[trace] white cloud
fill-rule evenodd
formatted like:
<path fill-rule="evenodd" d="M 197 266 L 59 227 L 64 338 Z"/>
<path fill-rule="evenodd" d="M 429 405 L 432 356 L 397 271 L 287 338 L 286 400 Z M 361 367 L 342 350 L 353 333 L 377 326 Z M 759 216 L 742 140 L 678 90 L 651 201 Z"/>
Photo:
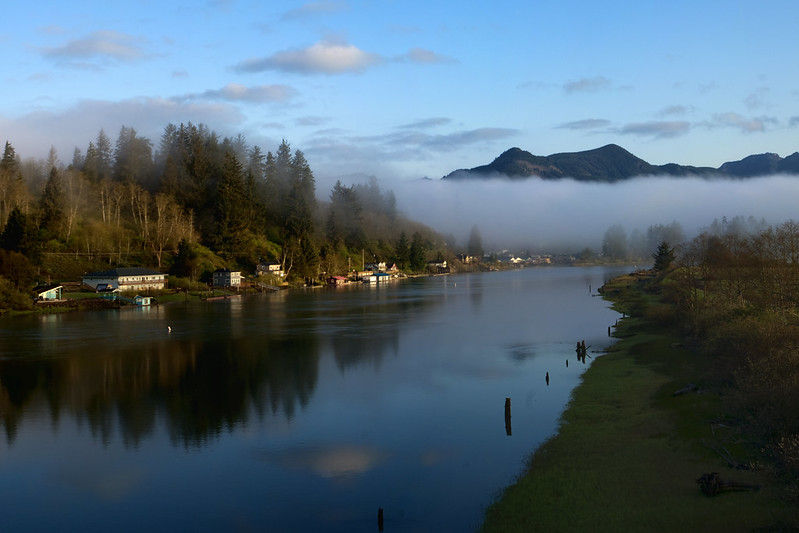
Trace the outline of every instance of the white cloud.
<path fill-rule="evenodd" d="M 236 72 L 251 73 L 273 70 L 292 73 L 305 74 L 338 74 L 360 72 L 384 62 L 382 56 L 364 51 L 353 45 L 344 43 L 319 42 L 309 47 L 298 49 L 281 51 L 266 57 L 247 60 L 232 67 Z"/>
<path fill-rule="evenodd" d="M 220 89 L 216 90 L 210 90 L 194 95 L 187 96 L 187 98 L 205 98 L 256 103 L 275 102 L 284 102 L 290 99 L 296 95 L 296 91 L 292 88 L 286 85 L 263 85 L 248 87 L 240 84 L 230 83 Z"/>
<path fill-rule="evenodd" d="M 198 102 L 175 99 L 142 97 L 117 101 L 95 100 L 84 100 L 67 109 L 54 109 L 36 111 L 14 118 L 0 117 L 0 130 L 15 132 L 11 141 L 20 156 L 44 158 L 51 145 L 57 149 L 61 159 L 69 161 L 75 146 L 84 151 L 89 141 L 94 140 L 102 127 L 113 141 L 122 125 L 134 128 L 138 133 L 157 144 L 165 126 L 170 123 L 191 122 L 208 124 L 211 128 L 231 135 L 246 118 L 238 108 L 228 103 Z"/>
<path fill-rule="evenodd" d="M 149 56 L 144 47 L 146 39 L 115 31 L 102 30 L 94 32 L 87 37 L 70 41 L 59 47 L 44 48 L 42 52 L 44 57 L 55 60 L 60 64 L 71 66 L 98 66 L 94 63 L 86 63 L 85 61 L 96 61 L 105 62 L 112 61 L 129 63 L 143 59 Z"/>

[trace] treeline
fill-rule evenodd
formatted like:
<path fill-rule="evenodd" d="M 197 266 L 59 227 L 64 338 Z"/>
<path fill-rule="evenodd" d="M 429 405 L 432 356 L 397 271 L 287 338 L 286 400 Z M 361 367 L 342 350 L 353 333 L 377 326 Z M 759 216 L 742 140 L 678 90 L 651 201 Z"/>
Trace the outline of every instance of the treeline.
<path fill-rule="evenodd" d="M 393 193 L 381 189 L 374 179 L 368 183 L 346 186 L 338 182 L 331 192 L 329 201 L 317 202 L 315 175 L 301 150 L 292 151 L 285 139 L 273 153 L 248 144 L 243 136 L 220 138 L 204 124 L 168 124 L 157 146 L 128 127 L 123 126 L 114 145 L 102 129 L 84 151 L 76 148 L 68 165 L 60 162 L 53 148 L 45 161 L 20 161 L 12 144 L 6 141 L 0 165 L 0 247 L 3 251 L 0 272 L 16 289 L 48 277 L 62 279 L 87 270 L 87 265 L 149 266 L 194 280 L 206 280 L 214 268 L 225 267 L 253 271 L 259 261 L 279 261 L 291 281 L 314 281 L 324 274 L 342 273 L 350 266 L 360 265 L 362 258 L 391 262 L 407 270 L 421 270 L 439 238 L 430 230 L 399 215 Z M 69 256 L 82 265 L 70 271 L 64 260 Z"/>
<path fill-rule="evenodd" d="M 776 226 L 766 226 L 751 220 L 746 225 L 742 219 L 735 223 L 723 222 L 671 251 L 676 259 L 668 270 L 661 261 L 660 270 L 666 273 L 660 285 L 664 296 L 677 311 L 673 317 L 714 361 L 713 367 L 717 385 L 723 388 L 729 412 L 736 415 L 729 425 L 736 425 L 746 434 L 754 438 L 753 449 L 763 451 L 775 461 L 778 471 L 791 484 L 794 500 L 799 501 L 799 420 L 795 412 L 799 401 L 799 223 L 789 221 Z M 662 314 L 660 320 L 669 320 L 668 314 Z"/>
<path fill-rule="evenodd" d="M 686 242 L 688 238 L 681 224 L 677 220 L 667 224 L 654 224 L 643 230 L 637 228 L 628 233 L 622 224 L 616 224 L 609 227 L 604 234 L 601 245 L 601 255 L 604 259 L 614 261 L 648 261 L 661 243 L 666 242 L 673 246 L 679 246 Z M 721 236 L 733 234 L 753 234 L 764 230 L 769 227 L 765 220 L 752 217 L 736 216 L 730 219 L 726 217 L 716 219 L 706 228 L 700 232 L 707 236 Z M 587 249 L 580 254 L 586 259 L 590 259 L 594 254 L 593 250 Z"/>

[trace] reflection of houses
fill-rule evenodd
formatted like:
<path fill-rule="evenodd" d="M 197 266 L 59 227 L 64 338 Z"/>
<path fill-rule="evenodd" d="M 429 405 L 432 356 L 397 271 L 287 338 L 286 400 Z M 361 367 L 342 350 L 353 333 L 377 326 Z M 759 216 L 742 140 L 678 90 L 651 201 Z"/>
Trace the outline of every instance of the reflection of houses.
<path fill-rule="evenodd" d="M 271 275 L 280 277 L 284 277 L 284 272 L 281 267 L 281 264 L 277 262 L 270 262 L 266 263 L 259 263 L 256 268 L 256 272 L 258 276 Z"/>
<path fill-rule="evenodd" d="M 233 271 L 225 269 L 218 269 L 213 274 L 213 285 L 216 287 L 237 287 L 241 285 L 241 271 Z"/>
<path fill-rule="evenodd" d="M 84 284 L 96 289 L 98 285 L 102 285 L 115 288 L 121 291 L 132 292 L 164 289 L 166 286 L 166 275 L 155 270 L 141 267 L 131 267 L 127 268 L 116 268 L 111 270 L 95 272 L 84 275 L 83 280 Z"/>
<path fill-rule="evenodd" d="M 39 301 L 54 301 L 62 299 L 62 285 L 40 285 L 34 289 L 37 295 L 36 300 Z"/>

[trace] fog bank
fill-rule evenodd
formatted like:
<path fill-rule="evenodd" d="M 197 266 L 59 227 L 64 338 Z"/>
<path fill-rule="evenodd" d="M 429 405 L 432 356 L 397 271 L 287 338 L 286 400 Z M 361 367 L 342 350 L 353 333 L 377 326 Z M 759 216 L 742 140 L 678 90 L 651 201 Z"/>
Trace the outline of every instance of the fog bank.
<path fill-rule="evenodd" d="M 621 224 L 629 235 L 635 228 L 644 231 L 651 225 L 680 222 L 689 239 L 717 219 L 739 216 L 761 218 L 771 225 L 790 219 L 799 219 L 799 177 L 778 175 L 740 180 L 661 177 L 641 177 L 613 184 L 556 180 L 530 179 L 515 181 L 501 179 L 456 181 L 446 180 L 408 182 L 394 188 L 398 208 L 410 218 L 426 224 L 440 232 L 453 235 L 459 246 L 465 246 L 471 228 L 475 225 L 479 228 L 485 248 L 529 248 L 536 251 L 578 251 L 586 246 L 600 250 L 604 233 L 612 225 Z"/>

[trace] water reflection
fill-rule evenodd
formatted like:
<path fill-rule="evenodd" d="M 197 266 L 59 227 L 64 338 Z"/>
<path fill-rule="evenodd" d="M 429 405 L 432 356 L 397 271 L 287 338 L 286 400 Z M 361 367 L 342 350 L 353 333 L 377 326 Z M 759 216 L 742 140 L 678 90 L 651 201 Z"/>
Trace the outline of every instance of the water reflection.
<path fill-rule="evenodd" d="M 90 514 L 98 531 L 182 530 L 373 531 L 375 510 L 385 506 L 386 528 L 409 531 L 470 530 L 480 518 L 482 506 L 517 474 L 527 453 L 557 428 L 557 417 L 585 366 L 564 361 L 575 356 L 575 341 L 585 339 L 587 347 L 609 342 L 605 329 L 617 315 L 589 293 L 588 284 L 599 287 L 604 270 L 556 269 L 416 279 L 385 286 L 287 292 L 194 305 L 175 304 L 154 308 L 0 319 L 0 420 L 7 439 L 0 460 L 0 495 L 20 522 L 42 531 L 54 522 L 73 530 Z M 513 398 L 512 428 L 509 408 L 503 426 L 502 401 Z M 41 513 L 52 501 L 67 501 L 70 505 Z M 177 517 L 174 506 L 187 510 Z"/>
<path fill-rule="evenodd" d="M 317 295 L 280 293 L 267 302 L 237 298 L 192 309 L 142 308 L 84 315 L 47 315 L 37 318 L 39 327 L 8 336 L 9 345 L 0 360 L 0 420 L 10 445 L 23 418 L 46 409 L 56 429 L 63 412 L 90 428 L 93 436 L 107 444 L 117 428 L 126 446 L 134 448 L 154 432 L 157 420 L 165 421 L 172 443 L 198 447 L 219 435 L 247 425 L 249 418 L 280 413 L 289 421 L 311 401 L 318 379 L 320 354 L 329 345 L 341 372 L 368 361 L 379 368 L 382 357 L 398 353 L 400 323 L 432 303 L 419 297 L 400 298 L 387 294 L 353 299 L 321 298 Z M 14 351 L 14 343 L 26 349 Z"/>

